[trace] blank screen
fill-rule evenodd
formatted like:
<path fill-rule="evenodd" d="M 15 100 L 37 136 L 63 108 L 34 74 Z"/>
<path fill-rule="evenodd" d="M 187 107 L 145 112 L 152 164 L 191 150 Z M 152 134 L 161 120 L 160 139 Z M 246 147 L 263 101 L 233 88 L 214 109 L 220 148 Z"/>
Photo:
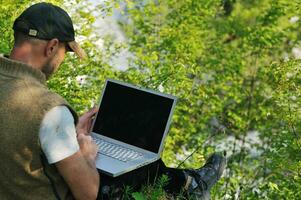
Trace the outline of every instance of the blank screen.
<path fill-rule="evenodd" d="M 159 151 L 160 146 L 172 107 L 174 101 L 173 99 L 142 91 L 134 88 L 129 87 L 108 81 L 101 103 L 99 112 L 93 128 L 93 132 L 136 146 L 156 153 Z"/>

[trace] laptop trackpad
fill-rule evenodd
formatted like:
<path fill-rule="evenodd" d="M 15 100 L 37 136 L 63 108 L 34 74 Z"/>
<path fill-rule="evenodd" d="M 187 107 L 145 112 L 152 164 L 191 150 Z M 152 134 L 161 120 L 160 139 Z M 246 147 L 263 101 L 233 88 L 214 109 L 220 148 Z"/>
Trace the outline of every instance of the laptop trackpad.
<path fill-rule="evenodd" d="M 130 171 L 139 166 L 139 162 L 123 162 L 112 158 L 102 154 L 98 154 L 97 156 L 96 163 L 96 167 L 102 171 L 102 172 L 111 176 L 115 177 L 128 171 Z M 138 159 L 138 160 L 142 161 L 139 159 Z"/>

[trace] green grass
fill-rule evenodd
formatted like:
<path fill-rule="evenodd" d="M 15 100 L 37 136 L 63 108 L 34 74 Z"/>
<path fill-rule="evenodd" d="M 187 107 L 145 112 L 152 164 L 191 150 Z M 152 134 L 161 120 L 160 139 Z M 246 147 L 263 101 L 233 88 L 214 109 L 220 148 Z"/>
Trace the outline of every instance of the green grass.
<path fill-rule="evenodd" d="M 183 192 L 181 192 L 175 196 L 172 195 L 167 193 L 164 189 L 164 187 L 168 184 L 169 178 L 165 175 L 163 175 L 157 179 L 153 184 L 150 184 L 142 186 L 141 190 L 137 192 L 133 192 L 131 188 L 129 186 L 125 186 L 124 191 L 124 195 L 122 199 L 126 200 L 130 199 L 133 200 L 182 200 L 186 199 L 184 196 Z"/>

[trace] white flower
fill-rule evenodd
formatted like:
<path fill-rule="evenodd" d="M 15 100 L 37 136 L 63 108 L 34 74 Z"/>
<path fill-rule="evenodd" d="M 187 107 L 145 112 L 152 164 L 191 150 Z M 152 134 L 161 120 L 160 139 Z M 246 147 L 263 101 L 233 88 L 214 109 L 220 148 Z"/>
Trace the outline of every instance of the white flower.
<path fill-rule="evenodd" d="M 85 75 L 80 75 L 76 77 L 76 81 L 81 85 L 83 85 L 87 83 L 87 77 L 89 76 Z"/>
<path fill-rule="evenodd" d="M 100 38 L 95 42 L 95 45 L 98 47 L 96 48 L 103 49 L 104 47 L 104 40 Z"/>
<path fill-rule="evenodd" d="M 294 16 L 290 18 L 289 22 L 292 23 L 296 23 L 299 19 L 299 17 L 298 16 Z"/>
<path fill-rule="evenodd" d="M 294 47 L 292 50 L 292 52 L 293 56 L 297 59 L 301 59 L 301 49 L 299 48 Z"/>
<path fill-rule="evenodd" d="M 164 88 L 162 84 L 161 83 L 158 87 L 158 89 L 160 92 L 164 92 Z"/>
<path fill-rule="evenodd" d="M 70 77 L 68 77 L 67 80 L 67 81 L 69 85 L 72 81 Z"/>
<path fill-rule="evenodd" d="M 290 96 L 291 100 L 295 101 L 297 98 L 296 96 L 291 96 L 291 98 Z"/>

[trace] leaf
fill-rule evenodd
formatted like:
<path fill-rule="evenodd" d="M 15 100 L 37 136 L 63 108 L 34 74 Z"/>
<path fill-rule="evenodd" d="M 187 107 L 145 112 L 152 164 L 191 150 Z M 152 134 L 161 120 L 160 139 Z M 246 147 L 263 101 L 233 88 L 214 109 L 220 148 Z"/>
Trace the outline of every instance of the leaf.
<path fill-rule="evenodd" d="M 142 193 L 138 192 L 134 192 L 133 194 L 132 192 L 132 197 L 136 200 L 148 200 L 146 198 Z"/>
<path fill-rule="evenodd" d="M 277 184 L 270 182 L 268 184 L 271 189 L 274 190 L 280 191 Z"/>

